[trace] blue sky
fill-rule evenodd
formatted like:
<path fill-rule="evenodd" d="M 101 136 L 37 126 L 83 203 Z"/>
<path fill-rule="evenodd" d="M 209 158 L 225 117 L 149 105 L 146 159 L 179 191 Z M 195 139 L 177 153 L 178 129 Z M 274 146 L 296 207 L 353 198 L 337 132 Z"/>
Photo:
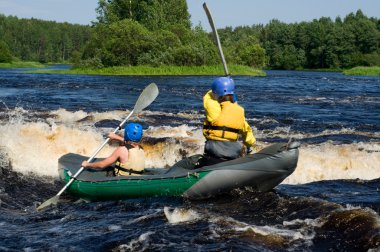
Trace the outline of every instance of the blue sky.
<path fill-rule="evenodd" d="M 241 25 L 266 24 L 272 19 L 276 19 L 288 23 L 307 21 L 322 17 L 330 17 L 334 19 L 338 16 L 343 17 L 351 12 L 355 12 L 360 8 L 366 16 L 380 18 L 380 0 L 187 0 L 192 23 L 195 25 L 201 24 L 205 29 L 210 30 L 207 18 L 201 5 L 206 2 L 213 15 L 216 26 L 221 28 L 228 26 L 235 27 Z M 96 19 L 96 14 L 95 10 L 97 6 L 98 0 L 0 0 L 0 13 L 7 15 L 13 15 L 22 18 L 34 18 L 81 24 L 89 24 Z"/>

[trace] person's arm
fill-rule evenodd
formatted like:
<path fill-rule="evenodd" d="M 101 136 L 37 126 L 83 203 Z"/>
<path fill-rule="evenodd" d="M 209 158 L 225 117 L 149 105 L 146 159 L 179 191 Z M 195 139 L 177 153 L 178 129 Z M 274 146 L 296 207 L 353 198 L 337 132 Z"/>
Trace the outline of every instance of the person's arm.
<path fill-rule="evenodd" d="M 242 131 L 242 138 L 245 145 L 249 148 L 253 146 L 256 142 L 256 140 L 253 134 L 252 128 L 250 126 L 247 122 L 246 120 L 244 123 L 244 125 Z"/>
<path fill-rule="evenodd" d="M 108 134 L 108 138 L 110 138 L 110 140 L 115 140 L 121 142 L 125 141 L 124 140 L 124 138 L 112 132 Z"/>
<path fill-rule="evenodd" d="M 207 121 L 212 122 L 218 118 L 221 112 L 221 108 L 220 104 L 215 98 L 213 92 L 212 94 L 212 90 L 211 90 L 207 92 L 203 98 L 203 103 L 205 111 Z"/>
<path fill-rule="evenodd" d="M 111 165 L 117 161 L 120 156 L 120 152 L 123 150 L 121 149 L 126 147 L 119 147 L 108 157 L 100 161 L 90 163 L 86 161 L 83 161 L 81 165 L 85 168 L 91 168 L 102 169 Z"/>

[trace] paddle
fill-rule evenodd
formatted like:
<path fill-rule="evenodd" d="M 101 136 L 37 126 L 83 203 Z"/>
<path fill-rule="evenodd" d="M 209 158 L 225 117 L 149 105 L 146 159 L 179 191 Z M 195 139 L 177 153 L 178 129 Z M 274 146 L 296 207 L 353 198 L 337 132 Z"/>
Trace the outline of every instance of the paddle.
<path fill-rule="evenodd" d="M 133 114 L 133 113 L 137 113 L 141 111 L 148 106 L 155 100 L 159 93 L 157 85 L 154 83 L 152 83 L 143 90 L 135 104 L 134 108 L 120 125 L 115 129 L 113 133 L 115 133 L 123 127 L 126 122 Z M 81 167 L 64 187 L 53 197 L 49 199 L 39 206 L 37 209 L 39 211 L 51 205 L 57 204 L 60 196 L 73 182 L 79 175 L 84 169 L 84 167 Z M 109 142 L 110 138 L 107 138 L 103 143 L 94 153 L 86 162 L 91 162 L 102 148 Z"/>
<path fill-rule="evenodd" d="M 217 30 L 214 23 L 211 13 L 208 8 L 205 2 L 203 5 L 203 7 L 204 9 L 208 18 L 208 20 L 212 29 L 214 37 L 215 40 L 219 50 L 219 54 L 221 58 L 224 67 L 225 75 L 228 76 L 229 76 L 229 74 L 226 62 L 224 56 L 220 41 Z"/>

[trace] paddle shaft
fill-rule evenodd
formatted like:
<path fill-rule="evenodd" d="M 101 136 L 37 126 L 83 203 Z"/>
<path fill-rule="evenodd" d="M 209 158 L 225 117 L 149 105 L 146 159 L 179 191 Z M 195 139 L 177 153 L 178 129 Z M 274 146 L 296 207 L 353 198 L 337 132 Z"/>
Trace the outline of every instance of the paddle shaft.
<path fill-rule="evenodd" d="M 74 181 L 85 168 L 83 167 L 81 167 L 74 175 L 66 185 L 58 192 L 56 196 L 60 196 Z M 87 161 L 87 162 L 91 162 L 100 151 L 110 140 L 110 138 L 107 138 L 103 143 L 93 154 Z M 112 132 L 115 133 L 122 128 L 127 121 L 132 115 L 134 112 L 134 110 L 132 110 L 122 123 L 120 123 L 118 127 Z"/>
<path fill-rule="evenodd" d="M 208 18 L 208 20 L 212 29 L 215 40 L 216 41 L 219 52 L 223 65 L 225 73 L 226 76 L 230 75 L 229 74 L 223 51 L 222 48 L 218 33 L 213 20 L 211 13 L 208 8 L 205 2 L 203 5 L 203 7 L 204 9 Z"/>

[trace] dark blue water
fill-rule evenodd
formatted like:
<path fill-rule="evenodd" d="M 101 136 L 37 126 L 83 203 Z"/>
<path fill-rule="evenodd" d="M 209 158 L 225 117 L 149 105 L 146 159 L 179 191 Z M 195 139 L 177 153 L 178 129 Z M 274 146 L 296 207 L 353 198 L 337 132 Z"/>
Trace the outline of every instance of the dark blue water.
<path fill-rule="evenodd" d="M 257 193 L 246 187 L 205 201 L 186 201 L 181 198 L 157 198 L 110 202 L 81 202 L 66 194 L 59 205 L 41 212 L 36 212 L 36 206 L 57 193 L 64 186 L 59 180 L 46 174 L 43 170 L 56 168 L 43 165 L 56 162 L 56 155 L 61 154 L 59 147 L 77 146 L 72 130 L 79 129 L 82 135 L 117 126 L 117 120 L 112 116 L 116 111 L 131 110 L 142 90 L 152 81 L 158 85 L 161 94 L 138 118 L 150 134 L 155 152 L 164 151 L 165 155 L 152 156 L 152 163 L 158 163 L 170 153 L 179 156 L 176 149 L 185 148 L 190 152 L 200 149 L 201 140 L 195 141 L 199 134 L 203 118 L 202 96 L 210 87 L 214 76 L 158 77 L 134 77 L 40 74 L 25 73 L 18 69 L 0 69 L 0 251 L 242 251 L 380 251 L 380 78 L 345 76 L 339 73 L 323 72 L 268 71 L 266 77 L 234 77 L 239 102 L 245 109 L 247 119 L 253 128 L 259 145 L 295 138 L 302 143 L 299 165 L 293 177 L 268 193 Z M 41 170 L 35 169 L 33 175 L 27 172 L 35 163 L 41 166 Z M 46 128 L 62 127 L 61 131 L 45 133 Z M 65 140 L 59 139 L 59 132 L 63 132 Z M 183 135 L 188 135 L 191 141 L 187 141 Z M 69 119 L 61 119 L 68 114 Z"/>
<path fill-rule="evenodd" d="M 235 77 L 236 87 L 239 102 L 246 110 L 246 117 L 258 122 L 254 124 L 258 130 L 271 129 L 278 127 L 291 127 L 291 131 L 315 134 L 327 129 L 339 131 L 350 128 L 361 135 L 341 136 L 345 141 L 355 141 L 368 137 L 377 139 L 380 128 L 380 99 L 379 91 L 380 77 L 359 77 L 345 76 L 339 73 L 323 72 L 305 72 L 269 71 L 267 77 Z M 214 77 L 115 77 L 72 75 L 24 74 L 17 71 L 1 70 L 1 89 L 0 100 L 3 104 L 2 109 L 18 107 L 35 111 L 48 111 L 63 108 L 72 111 L 82 110 L 87 111 L 102 111 L 123 110 L 133 107 L 136 101 L 136 95 L 149 83 L 154 82 L 159 86 L 160 95 L 148 110 L 170 113 L 188 112 L 203 113 L 202 97 L 209 88 Z"/>

